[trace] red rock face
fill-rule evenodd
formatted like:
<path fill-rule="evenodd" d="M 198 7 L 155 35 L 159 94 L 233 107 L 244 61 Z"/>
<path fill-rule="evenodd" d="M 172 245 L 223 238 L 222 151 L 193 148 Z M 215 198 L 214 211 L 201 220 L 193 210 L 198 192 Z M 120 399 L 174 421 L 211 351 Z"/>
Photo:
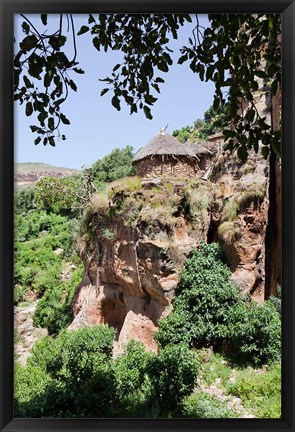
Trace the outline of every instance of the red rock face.
<path fill-rule="evenodd" d="M 179 274 L 182 266 L 191 249 L 199 244 L 201 240 L 205 241 L 210 219 L 210 212 L 209 205 L 204 214 L 205 221 L 192 223 L 187 215 L 176 205 L 181 203 L 181 195 L 175 195 L 175 204 L 165 207 L 166 217 L 160 216 L 167 199 L 166 191 L 151 193 L 149 189 L 141 190 L 133 199 L 139 198 L 142 194 L 146 194 L 147 204 L 143 206 L 135 222 L 130 227 L 126 221 L 128 214 L 120 213 L 103 227 L 114 233 L 114 239 L 107 239 L 100 235 L 103 230 L 99 227 L 87 247 L 88 254 L 84 256 L 85 268 L 85 275 L 84 279 L 76 291 L 74 302 L 74 314 L 75 318 L 71 326 L 73 328 L 83 325 L 92 325 L 102 323 L 106 323 L 117 329 L 116 352 L 120 352 L 130 339 L 134 339 L 142 342 L 148 348 L 156 352 L 157 348 L 154 339 L 154 335 L 157 329 L 158 320 L 167 315 L 171 309 L 171 302 L 175 294 L 175 290 L 179 282 Z M 157 208 L 150 207 L 151 195 L 157 204 Z M 124 200 L 129 198 L 118 195 L 113 200 L 112 206 L 117 199 Z"/>
<path fill-rule="evenodd" d="M 255 300 L 263 301 L 265 297 L 264 285 L 265 279 L 265 239 L 268 220 L 268 174 L 266 162 L 255 155 L 250 155 L 247 165 L 239 163 L 226 153 L 217 159 L 210 182 L 203 181 L 198 193 L 194 194 L 197 208 L 202 202 L 203 208 L 193 215 L 188 213 L 187 206 L 183 193 L 186 184 L 179 185 L 168 194 L 157 184 L 158 192 L 152 192 L 151 185 L 132 194 L 132 203 L 142 199 L 143 204 L 135 219 L 131 224 L 127 223 L 129 213 L 122 211 L 96 230 L 86 249 L 87 253 L 82 257 L 85 264 L 85 277 L 77 289 L 74 300 L 74 320 L 71 327 L 107 323 L 117 330 L 115 352 L 120 353 L 129 340 L 134 339 L 142 342 L 150 350 L 157 351 L 154 337 L 159 319 L 169 314 L 172 309 L 171 303 L 180 278 L 180 270 L 191 249 L 198 246 L 201 241 L 218 241 L 226 254 L 232 273 L 232 279 L 245 293 L 249 293 Z M 131 195 L 121 193 L 112 199 L 110 206 L 116 206 L 116 199 L 120 199 L 120 208 Z M 237 231 L 232 235 L 224 235 L 220 230 L 221 224 L 229 220 L 229 228 Z M 225 209 L 230 200 L 235 200 L 237 204 L 234 213 L 228 216 Z M 112 239 L 102 237 L 101 232 L 106 228 L 114 234 Z M 167 204 L 177 189 L 179 194 L 172 204 Z"/>

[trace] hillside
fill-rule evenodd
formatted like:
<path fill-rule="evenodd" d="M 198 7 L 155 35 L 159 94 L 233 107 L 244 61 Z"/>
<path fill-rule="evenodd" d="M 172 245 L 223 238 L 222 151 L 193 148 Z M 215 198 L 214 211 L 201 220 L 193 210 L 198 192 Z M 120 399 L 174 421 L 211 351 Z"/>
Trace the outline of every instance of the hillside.
<path fill-rule="evenodd" d="M 14 179 L 17 186 L 29 186 L 35 183 L 38 179 L 42 177 L 49 176 L 57 178 L 62 178 L 70 175 L 77 174 L 81 171 L 74 169 L 62 167 L 58 167 L 47 164 L 41 163 L 33 163 L 29 162 L 27 163 L 16 163 L 15 168 Z"/>

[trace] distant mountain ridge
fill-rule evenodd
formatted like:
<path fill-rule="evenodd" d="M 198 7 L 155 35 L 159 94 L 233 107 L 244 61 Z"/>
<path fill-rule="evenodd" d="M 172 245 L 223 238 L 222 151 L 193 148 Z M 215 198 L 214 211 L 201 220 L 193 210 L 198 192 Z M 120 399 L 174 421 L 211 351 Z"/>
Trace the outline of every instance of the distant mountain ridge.
<path fill-rule="evenodd" d="M 36 163 L 28 162 L 26 163 L 16 163 L 14 166 L 14 180 L 17 186 L 28 186 L 33 184 L 38 181 L 41 177 L 52 176 L 50 177 L 61 178 L 80 173 L 80 171 L 76 169 L 62 167 L 58 167 L 43 163 Z"/>

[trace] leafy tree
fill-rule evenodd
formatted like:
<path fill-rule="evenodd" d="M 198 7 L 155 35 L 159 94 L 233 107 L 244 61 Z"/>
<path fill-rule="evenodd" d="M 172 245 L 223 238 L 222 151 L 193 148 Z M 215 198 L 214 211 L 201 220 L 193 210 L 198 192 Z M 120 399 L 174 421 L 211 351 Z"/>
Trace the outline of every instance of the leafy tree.
<path fill-rule="evenodd" d="M 228 337 L 228 320 L 233 306 L 240 302 L 244 303 L 246 301 L 241 295 L 238 288 L 230 281 L 230 271 L 225 262 L 223 253 L 218 244 L 207 244 L 203 243 L 199 250 L 194 250 L 190 259 L 186 261 L 184 270 L 182 273 L 177 295 L 173 301 L 174 310 L 168 317 L 161 320 L 159 324 L 160 331 L 156 334 L 156 338 L 160 345 L 164 346 L 170 343 L 180 343 L 182 340 L 192 346 L 200 348 L 206 346 L 219 346 L 222 341 Z"/>
<path fill-rule="evenodd" d="M 45 177 L 40 179 L 39 179 L 35 186 L 35 198 L 36 204 L 39 208 L 44 209 L 49 212 L 52 211 L 55 213 L 66 214 L 71 214 L 75 205 L 77 201 L 77 197 L 78 187 L 77 183 L 73 180 L 69 178 L 58 179 L 53 177 Z"/>
<path fill-rule="evenodd" d="M 159 330 L 155 338 L 162 347 L 184 343 L 192 347 L 198 348 L 212 346 L 215 350 L 225 349 L 230 356 L 232 350 L 235 360 L 244 363 L 248 362 L 256 365 L 275 360 L 280 356 L 281 327 L 280 316 L 271 302 L 267 301 L 260 305 L 255 302 L 248 303 L 247 299 L 233 283 L 230 279 L 230 271 L 224 260 L 223 253 L 217 244 L 201 244 L 200 249 L 193 252 L 191 258 L 186 261 L 179 286 L 179 291 L 173 301 L 174 309 L 170 315 L 159 322 Z"/>
<path fill-rule="evenodd" d="M 131 162 L 134 155 L 133 147 L 127 146 L 123 149 L 117 148 L 111 151 L 111 153 L 101 159 L 97 161 L 92 165 L 93 175 L 94 179 L 100 182 L 111 182 L 120 178 L 127 176 L 133 175 L 135 172 Z"/>
<path fill-rule="evenodd" d="M 257 111 L 253 95 L 259 88 L 258 79 L 262 80 L 272 96 L 276 95 L 280 85 L 281 76 L 280 59 L 281 55 L 280 46 L 281 22 L 280 14 L 216 14 L 209 15 L 210 27 L 205 30 L 200 26 L 196 15 L 196 25 L 186 46 L 181 47 L 178 63 L 188 62 L 193 72 L 198 74 L 202 80 L 212 80 L 215 84 L 214 109 L 220 109 L 227 101 L 229 108 L 227 119 L 230 126 L 225 132 L 225 137 L 229 139 L 228 149 L 237 148 L 240 158 L 246 159 L 249 149 L 254 148 L 257 152 L 259 141 L 263 144 L 262 153 L 266 158 L 271 150 L 279 154 L 280 144 L 280 132 L 274 130 Z M 160 92 L 159 84 L 165 82 L 156 72 L 168 72 L 173 62 L 170 55 L 169 38 L 177 39 L 179 27 L 192 20 L 192 16 L 184 14 L 180 15 L 175 14 L 165 15 L 100 14 L 96 16 L 89 14 L 87 25 L 83 25 L 77 34 L 91 33 L 93 45 L 98 51 L 121 50 L 123 54 L 122 62 L 114 66 L 111 76 L 101 79 L 108 85 L 102 92 L 102 96 L 112 89 L 112 104 L 119 111 L 122 98 L 129 106 L 131 114 L 142 108 L 147 118 L 152 118 L 151 108 L 157 99 L 156 95 Z M 76 91 L 77 87 L 70 76 L 70 72 L 83 73 L 78 67 L 73 15 L 67 15 L 74 38 L 74 56 L 69 60 L 64 50 L 67 38 L 63 33 L 65 16 L 61 15 L 57 30 L 49 35 L 45 29 L 40 31 L 23 15 L 22 28 L 26 35 L 20 44 L 19 49 L 15 56 L 15 98 L 25 105 L 26 115 L 31 116 L 34 112 L 38 113 L 39 126 L 32 125 L 31 129 L 39 135 L 34 142 L 55 145 L 55 133 L 61 123 L 68 125 L 69 121 L 59 109 L 67 97 L 69 89 Z M 48 15 L 42 13 L 41 18 L 43 28 L 47 26 Z M 36 79 L 39 87 L 34 84 Z"/>

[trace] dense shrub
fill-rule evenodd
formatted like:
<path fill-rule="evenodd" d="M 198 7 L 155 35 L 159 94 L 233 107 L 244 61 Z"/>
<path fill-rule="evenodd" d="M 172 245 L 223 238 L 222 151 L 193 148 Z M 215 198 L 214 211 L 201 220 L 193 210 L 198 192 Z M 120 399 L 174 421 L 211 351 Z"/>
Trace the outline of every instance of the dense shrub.
<path fill-rule="evenodd" d="M 276 287 L 276 296 L 271 296 L 269 299 L 273 304 L 280 315 L 282 312 L 282 300 L 281 302 L 282 289 L 280 285 L 278 284 Z"/>
<path fill-rule="evenodd" d="M 198 362 L 195 353 L 188 348 L 185 344 L 179 344 L 177 345 L 170 345 L 160 350 L 160 354 L 151 361 L 150 372 L 155 394 L 160 407 L 160 414 L 167 413 L 174 413 L 180 405 L 183 398 L 189 395 L 192 391 L 196 382 L 198 366 Z"/>
<path fill-rule="evenodd" d="M 182 340 L 195 347 L 213 346 L 218 346 L 222 341 L 228 337 L 228 320 L 231 313 L 232 307 L 238 303 L 245 303 L 246 300 L 242 297 L 237 287 L 229 280 L 230 276 L 230 270 L 224 262 L 224 258 L 221 250 L 217 244 L 202 244 L 199 250 L 193 251 L 191 258 L 186 261 L 184 270 L 181 275 L 181 280 L 178 288 L 178 292 L 173 302 L 174 310 L 171 315 L 160 321 L 159 326 L 160 329 L 156 336 L 157 340 L 162 347 L 169 343 L 177 343 Z"/>
<path fill-rule="evenodd" d="M 280 316 L 275 307 L 270 301 L 266 301 L 261 304 L 254 302 L 244 304 L 240 304 L 234 307 L 230 319 L 229 328 L 230 332 L 229 337 L 234 346 L 233 353 L 235 360 L 245 363 L 248 362 L 257 365 L 268 363 L 271 360 L 279 360 L 281 353 L 281 321 Z"/>
<path fill-rule="evenodd" d="M 216 396 L 208 394 L 204 392 L 199 391 L 190 395 L 184 399 L 181 409 L 182 417 L 189 418 L 234 418 L 239 417 L 238 413 L 234 410 L 228 408 L 226 402 L 217 398 Z"/>
<path fill-rule="evenodd" d="M 39 366 L 33 366 L 29 365 L 25 367 L 17 365 L 15 369 L 15 386 L 14 390 L 15 400 L 15 417 L 42 417 L 50 408 L 48 403 L 53 389 L 52 385 L 53 381 L 43 368 Z"/>
<path fill-rule="evenodd" d="M 115 360 L 114 367 L 116 382 L 116 404 L 112 411 L 112 415 L 116 416 L 139 417 L 152 417 L 155 411 L 153 407 L 155 403 L 153 388 L 149 368 L 150 363 L 155 356 L 153 353 L 146 351 L 144 347 L 141 343 L 132 340 L 126 347 L 124 353 Z"/>
<path fill-rule="evenodd" d="M 159 321 L 159 330 L 156 335 L 156 339 L 161 347 L 171 344 L 177 344 L 182 341 L 196 348 L 211 346 L 216 349 L 230 349 L 230 353 L 234 356 L 235 361 L 248 362 L 256 365 L 277 359 L 280 355 L 281 327 L 280 316 L 271 302 L 267 301 L 260 305 L 254 302 L 249 303 L 246 298 L 230 280 L 230 271 L 224 261 L 224 257 L 221 250 L 217 244 L 202 244 L 198 250 L 193 251 L 191 258 L 187 260 L 185 267 L 182 273 L 177 295 L 173 302 L 174 309 L 170 316 Z"/>
<path fill-rule="evenodd" d="M 184 345 L 170 346 L 162 349 L 159 356 L 146 350 L 140 342 L 130 341 L 123 354 L 115 359 L 111 358 L 115 331 L 107 326 L 101 326 L 88 327 L 72 331 L 63 331 L 55 338 L 49 336 L 41 340 L 34 346 L 26 367 L 17 369 L 16 376 L 16 416 L 25 417 L 127 417 L 172 417 L 178 414 L 183 399 L 190 394 L 196 382 L 197 362 L 195 354 Z M 24 393 L 30 385 L 28 393 Z"/>
<path fill-rule="evenodd" d="M 115 401 L 115 378 L 112 365 L 112 351 L 115 331 L 107 326 L 97 326 L 95 327 L 87 327 L 73 331 L 62 331 L 56 338 L 48 337 L 42 340 L 33 348 L 31 357 L 28 362 L 28 366 L 16 374 L 16 386 L 19 390 L 16 394 L 16 416 L 40 417 L 40 409 L 35 409 L 36 404 L 42 404 L 42 416 L 65 417 L 101 417 L 106 415 Z M 23 393 L 28 375 L 30 371 L 37 371 L 46 384 L 39 384 L 37 379 L 30 381 L 31 387 L 29 395 L 25 398 Z M 41 385 L 40 393 L 42 397 L 41 402 L 39 395 L 33 391 L 38 389 Z"/>
<path fill-rule="evenodd" d="M 135 171 L 132 165 L 132 159 L 134 155 L 133 149 L 131 146 L 127 146 L 123 149 L 115 148 L 112 152 L 101 159 L 95 162 L 92 167 L 94 178 L 98 183 L 105 182 L 111 182 L 118 179 L 128 176 L 133 175 Z"/>

